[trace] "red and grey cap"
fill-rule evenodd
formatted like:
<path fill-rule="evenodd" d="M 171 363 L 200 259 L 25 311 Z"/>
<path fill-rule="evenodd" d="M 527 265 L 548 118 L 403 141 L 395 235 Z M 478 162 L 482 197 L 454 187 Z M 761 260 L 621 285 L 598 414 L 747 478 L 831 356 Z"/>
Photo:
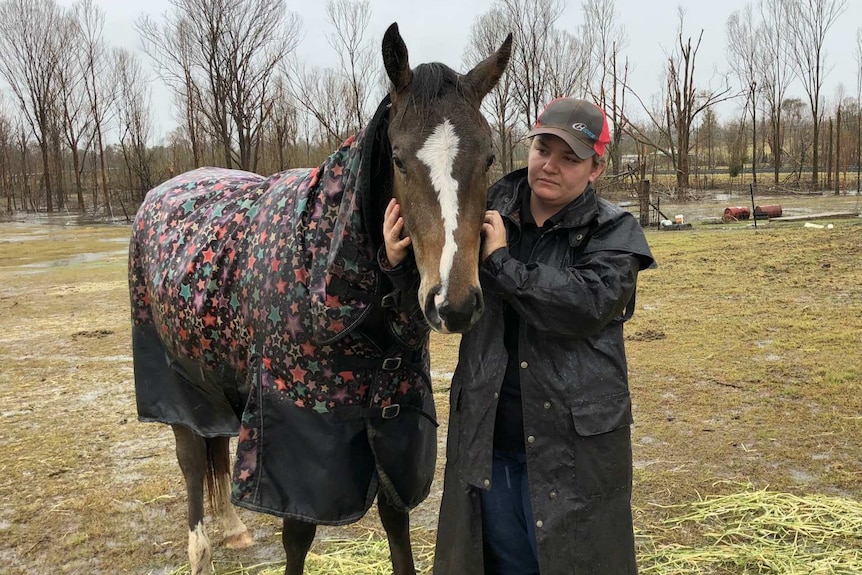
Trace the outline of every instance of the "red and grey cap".
<path fill-rule="evenodd" d="M 605 112 L 597 105 L 586 100 L 570 98 L 557 98 L 550 102 L 538 117 L 534 127 L 529 133 L 530 137 L 541 134 L 548 134 L 557 136 L 566 142 L 578 157 L 585 160 L 595 155 L 602 156 L 610 139 L 609 128 Z"/>

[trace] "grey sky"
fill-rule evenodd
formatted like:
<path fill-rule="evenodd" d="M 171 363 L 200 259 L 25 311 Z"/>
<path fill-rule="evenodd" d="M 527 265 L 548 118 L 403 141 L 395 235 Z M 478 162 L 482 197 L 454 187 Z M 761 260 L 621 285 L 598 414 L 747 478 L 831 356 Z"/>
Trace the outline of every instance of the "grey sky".
<path fill-rule="evenodd" d="M 630 59 L 632 86 L 648 103 L 659 90 L 666 54 L 675 46 L 677 24 L 677 7 L 682 5 L 686 9 L 685 36 L 696 38 L 700 30 L 704 30 L 702 46 L 698 54 L 696 81 L 698 87 L 719 86 L 721 74 L 728 69 L 725 53 L 727 49 L 726 22 L 732 12 L 743 9 L 751 0 L 616 0 L 621 24 L 629 41 L 623 52 Z M 375 46 L 389 24 L 396 20 L 410 52 L 411 62 L 439 61 L 463 71 L 462 60 L 470 29 L 477 17 L 492 6 L 491 0 L 435 0 L 431 2 L 406 2 L 402 0 L 371 0 L 372 11 L 368 31 Z M 857 86 L 855 47 L 857 29 L 862 25 L 862 0 L 848 0 L 846 12 L 830 31 L 827 40 L 827 63 L 831 70 L 826 79 L 824 94 L 830 109 L 835 99 L 837 85 L 843 84 L 846 96 L 855 96 Z M 170 8 L 169 0 L 96 0 L 106 11 L 106 37 L 110 43 L 139 50 L 139 41 L 131 23 L 142 13 L 158 16 Z M 301 16 L 306 31 L 297 52 L 309 66 L 335 66 L 338 60 L 323 34 L 328 28 L 323 1 L 287 0 L 288 8 Z M 169 108 L 170 98 L 156 81 L 153 85 L 153 103 L 158 123 L 157 136 L 161 136 L 175 125 Z M 583 21 L 580 1 L 565 1 L 566 9 L 557 25 L 574 32 Z M 729 114 L 742 105 L 741 101 L 721 107 L 719 115 Z M 790 94 L 805 98 L 801 86 L 793 84 Z M 69 5 L 73 0 L 60 0 L 61 4 Z"/>

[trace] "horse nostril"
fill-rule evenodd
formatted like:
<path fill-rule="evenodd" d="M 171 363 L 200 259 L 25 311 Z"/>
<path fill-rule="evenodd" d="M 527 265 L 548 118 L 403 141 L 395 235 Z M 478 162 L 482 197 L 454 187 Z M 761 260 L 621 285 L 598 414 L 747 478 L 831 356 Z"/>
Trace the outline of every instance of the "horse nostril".
<path fill-rule="evenodd" d="M 424 305 L 424 314 L 426 319 L 431 327 L 436 330 L 439 330 L 441 326 L 441 321 L 440 310 L 437 306 L 436 302 L 441 288 L 438 286 L 430 290 L 426 298 Z"/>
<path fill-rule="evenodd" d="M 435 314 L 446 332 L 455 333 L 464 333 L 472 327 L 482 314 L 484 309 L 484 298 L 480 288 L 471 288 L 466 295 L 455 303 L 447 297 L 442 299 L 439 295 L 435 298 L 436 307 Z"/>

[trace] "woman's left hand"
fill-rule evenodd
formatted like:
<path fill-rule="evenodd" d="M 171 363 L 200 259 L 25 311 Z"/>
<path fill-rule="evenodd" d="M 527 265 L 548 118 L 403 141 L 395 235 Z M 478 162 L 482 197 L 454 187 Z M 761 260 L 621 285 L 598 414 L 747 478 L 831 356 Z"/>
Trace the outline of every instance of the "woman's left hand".
<path fill-rule="evenodd" d="M 482 228 L 482 234 L 484 237 L 482 248 L 482 262 L 498 249 L 507 247 L 506 229 L 501 216 L 499 212 L 495 210 L 488 210 L 485 214 L 485 219 Z"/>
<path fill-rule="evenodd" d="M 390 265 L 395 268 L 398 265 L 408 256 L 411 240 L 409 236 L 404 235 L 404 221 L 400 211 L 400 206 L 395 198 L 392 198 L 386 208 L 384 216 L 383 233 L 386 255 Z"/>

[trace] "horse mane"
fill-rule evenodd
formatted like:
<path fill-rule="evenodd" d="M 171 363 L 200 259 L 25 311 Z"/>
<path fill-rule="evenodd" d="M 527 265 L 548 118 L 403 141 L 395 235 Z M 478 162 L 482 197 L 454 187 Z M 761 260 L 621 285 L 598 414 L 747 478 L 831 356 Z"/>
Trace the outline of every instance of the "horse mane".
<path fill-rule="evenodd" d="M 461 81 L 462 76 L 446 65 L 437 62 L 419 64 L 413 71 L 413 76 L 410 86 L 411 99 L 421 108 L 426 108 L 436 99 L 451 91 L 455 90 L 459 97 L 465 97 L 467 93 L 465 84 Z"/>

